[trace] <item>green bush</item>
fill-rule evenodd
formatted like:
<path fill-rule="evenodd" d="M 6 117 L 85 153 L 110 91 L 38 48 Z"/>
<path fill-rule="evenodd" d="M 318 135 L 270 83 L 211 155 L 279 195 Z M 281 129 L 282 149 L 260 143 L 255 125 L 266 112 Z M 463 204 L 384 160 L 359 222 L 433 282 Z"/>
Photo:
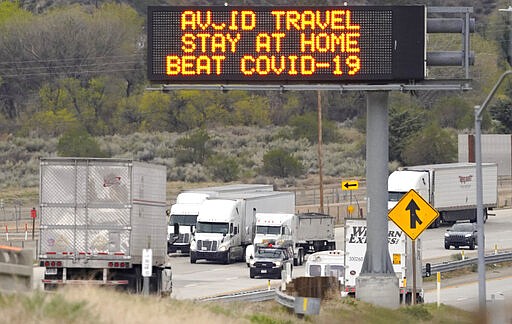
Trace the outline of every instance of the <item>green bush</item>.
<path fill-rule="evenodd" d="M 238 180 L 239 176 L 240 170 L 239 164 L 237 160 L 226 155 L 220 154 L 215 154 L 208 159 L 206 163 L 207 168 L 210 172 L 215 180 L 219 180 L 224 182 L 228 182 Z"/>
<path fill-rule="evenodd" d="M 289 153 L 283 149 L 278 148 L 268 151 L 263 157 L 263 173 L 271 176 L 283 178 L 290 177 L 298 176 L 302 175 L 304 171 L 301 162 Z"/>
<path fill-rule="evenodd" d="M 177 149 L 176 156 L 177 163 L 180 165 L 184 165 L 188 163 L 197 163 L 202 164 L 210 156 L 211 152 L 207 147 L 207 142 L 209 141 L 210 137 L 208 133 L 205 129 L 198 129 L 189 135 L 185 137 L 178 139 L 176 142 Z"/>
<path fill-rule="evenodd" d="M 98 158 L 107 157 L 105 153 L 101 151 L 99 143 L 88 133 L 83 129 L 81 130 L 72 130 L 65 133 L 61 136 L 58 142 L 57 149 L 57 155 L 64 157 L 96 157 Z"/>

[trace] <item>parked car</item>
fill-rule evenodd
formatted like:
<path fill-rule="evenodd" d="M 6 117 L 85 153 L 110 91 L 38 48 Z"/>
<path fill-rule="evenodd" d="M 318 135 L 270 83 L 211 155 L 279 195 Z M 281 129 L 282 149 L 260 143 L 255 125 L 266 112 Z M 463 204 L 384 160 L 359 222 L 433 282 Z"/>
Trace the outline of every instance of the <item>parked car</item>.
<path fill-rule="evenodd" d="M 282 277 L 282 271 L 289 269 L 292 271 L 293 263 L 293 250 L 289 247 L 276 247 L 271 245 L 263 246 L 256 246 L 254 254 L 254 258 L 250 260 L 250 278 L 261 277 L 269 278 L 274 277 L 281 279 Z"/>
<path fill-rule="evenodd" d="M 444 243 L 445 249 L 450 249 L 451 245 L 458 249 L 461 246 L 468 246 L 470 250 L 474 250 L 477 240 L 477 232 L 476 223 L 456 223 L 446 231 L 444 239 Z"/>

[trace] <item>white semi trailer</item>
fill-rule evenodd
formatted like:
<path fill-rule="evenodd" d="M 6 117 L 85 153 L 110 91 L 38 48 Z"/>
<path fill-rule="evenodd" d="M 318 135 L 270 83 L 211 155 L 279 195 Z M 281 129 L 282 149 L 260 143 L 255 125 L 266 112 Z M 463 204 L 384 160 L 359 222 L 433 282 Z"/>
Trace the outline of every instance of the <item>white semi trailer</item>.
<path fill-rule="evenodd" d="M 190 251 L 190 238 L 195 229 L 197 218 L 201 204 L 209 197 L 218 197 L 224 195 L 233 195 L 257 191 L 273 191 L 273 185 L 259 184 L 230 184 L 230 185 L 206 187 L 186 190 L 178 194 L 176 199 L 176 203 L 172 205 L 169 212 L 168 235 L 168 253 L 179 253 L 188 254 Z"/>
<path fill-rule="evenodd" d="M 40 164 L 40 218 L 39 265 L 46 268 L 43 282 L 45 289 L 53 289 L 66 284 L 88 283 L 113 286 L 135 293 L 146 291 L 156 294 L 170 295 L 172 287 L 172 278 L 171 267 L 167 260 L 167 235 L 165 211 L 166 201 L 166 166 L 137 162 L 132 160 L 83 158 L 42 158 Z M 143 250 L 151 250 L 152 258 L 144 258 Z M 144 282 L 148 282 L 148 287 L 144 287 Z M 143 274 L 149 280 L 143 280 Z"/>
<path fill-rule="evenodd" d="M 393 221 L 388 221 L 388 248 L 394 271 L 399 280 L 400 298 L 401 302 L 410 303 L 413 292 L 413 275 L 412 242 L 402 230 Z M 367 246 L 367 224 L 366 219 L 345 219 L 345 262 L 344 289 L 347 294 L 355 294 L 356 290 L 356 279 L 361 273 L 363 263 Z M 417 237 L 416 242 L 416 302 L 423 302 L 423 289 L 421 240 Z"/>
<path fill-rule="evenodd" d="M 256 213 L 256 233 L 253 246 L 262 243 L 269 242 L 273 242 L 278 245 L 283 245 L 287 244 L 293 246 L 294 258 L 294 265 L 303 265 L 305 254 L 335 249 L 335 221 L 333 217 L 327 214 L 315 213 L 301 213 L 297 214 L 291 213 Z M 246 262 L 249 263 L 254 249 L 249 246 L 246 253 Z"/>
<path fill-rule="evenodd" d="M 404 167 L 390 174 L 388 181 L 388 207 L 390 211 L 409 190 L 413 189 L 419 194 L 434 208 L 439 212 L 440 216 L 432 223 L 431 227 L 438 227 L 440 223 L 451 223 L 460 220 L 476 221 L 476 163 L 448 163 L 446 164 L 424 165 Z M 497 207 L 497 165 L 493 163 L 482 163 L 482 172 L 484 218 L 487 219 L 488 210 Z"/>
<path fill-rule="evenodd" d="M 197 225 L 195 233 L 192 238 L 190 249 L 190 262 L 195 263 L 200 259 L 229 263 L 235 260 L 244 261 L 246 247 L 254 241 L 256 220 L 255 215 L 259 212 L 270 212 L 293 213 L 295 208 L 295 194 L 291 192 L 284 192 L 275 191 L 271 192 L 255 192 L 242 194 L 231 197 L 208 198 L 201 206 L 197 220 Z"/>

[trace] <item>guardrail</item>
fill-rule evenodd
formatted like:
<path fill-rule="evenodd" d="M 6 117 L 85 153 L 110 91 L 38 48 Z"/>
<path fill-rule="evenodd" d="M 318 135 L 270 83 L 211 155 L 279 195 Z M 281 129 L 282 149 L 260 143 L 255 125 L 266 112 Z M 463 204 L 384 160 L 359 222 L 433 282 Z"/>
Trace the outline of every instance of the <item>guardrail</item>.
<path fill-rule="evenodd" d="M 0 291 L 7 292 L 28 291 L 32 289 L 33 259 L 33 250 L 26 250 L 16 247 L 0 246 Z"/>
<path fill-rule="evenodd" d="M 274 287 L 271 289 L 259 290 L 247 292 L 241 292 L 233 294 L 204 298 L 198 300 L 204 302 L 211 301 L 229 302 L 236 301 L 245 301 L 260 302 L 274 299 L 277 291 Z"/>
<path fill-rule="evenodd" d="M 467 259 L 454 261 L 431 265 L 431 273 L 435 273 L 440 272 L 440 273 L 452 271 L 460 269 L 466 267 L 471 266 L 478 263 L 478 258 L 469 258 Z M 488 264 L 512 261 L 512 252 L 492 254 L 485 256 L 485 264 Z M 426 268 L 422 267 L 422 272 L 424 278 L 426 275 Z"/>

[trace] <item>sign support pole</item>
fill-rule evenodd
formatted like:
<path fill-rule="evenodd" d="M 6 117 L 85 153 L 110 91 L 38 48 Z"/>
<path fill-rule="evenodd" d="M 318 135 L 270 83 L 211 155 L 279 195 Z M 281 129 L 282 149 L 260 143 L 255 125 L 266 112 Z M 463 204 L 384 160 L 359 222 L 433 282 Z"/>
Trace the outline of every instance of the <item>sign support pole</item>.
<path fill-rule="evenodd" d="M 412 258 L 412 288 L 411 301 L 411 305 L 415 305 L 416 303 L 416 254 L 416 240 L 412 238 L 412 254 L 411 252 Z M 405 289 L 408 287 L 404 287 Z"/>

